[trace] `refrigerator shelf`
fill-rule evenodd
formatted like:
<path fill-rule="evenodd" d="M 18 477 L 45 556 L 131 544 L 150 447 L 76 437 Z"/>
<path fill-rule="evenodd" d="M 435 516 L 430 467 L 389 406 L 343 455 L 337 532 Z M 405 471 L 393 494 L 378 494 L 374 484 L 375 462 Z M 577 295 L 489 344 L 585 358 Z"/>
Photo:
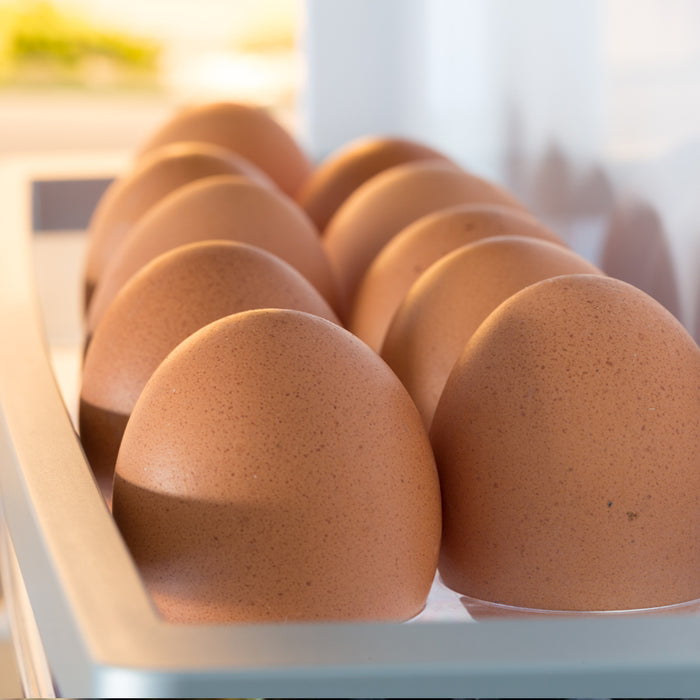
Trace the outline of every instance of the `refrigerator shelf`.
<path fill-rule="evenodd" d="M 84 183 L 105 183 L 127 163 L 124 153 L 100 154 L 64 154 L 8 159 L 0 167 L 0 218 L 5 244 L 0 261 L 0 320 L 4 340 L 0 346 L 0 529 L 2 581 L 24 692 L 30 696 L 85 697 L 290 697 L 400 697 L 531 696 L 547 697 L 694 696 L 700 686 L 700 618 L 695 607 L 661 610 L 657 614 L 555 615 L 488 615 L 476 622 L 462 599 L 436 582 L 426 612 L 410 623 L 171 625 L 159 618 L 90 472 L 75 430 L 74 413 L 78 346 L 69 335 L 52 344 L 52 320 L 46 318 L 35 263 L 37 237 L 46 236 L 54 245 L 63 238 L 80 251 L 81 233 L 38 233 L 47 224 L 37 205 L 37 182 L 65 182 L 84 192 Z"/>

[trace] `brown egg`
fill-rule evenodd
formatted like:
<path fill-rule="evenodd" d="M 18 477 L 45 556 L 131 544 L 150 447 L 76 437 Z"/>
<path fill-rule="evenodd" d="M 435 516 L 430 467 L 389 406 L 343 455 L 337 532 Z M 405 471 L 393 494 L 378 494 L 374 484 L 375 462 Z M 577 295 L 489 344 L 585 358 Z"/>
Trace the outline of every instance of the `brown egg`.
<path fill-rule="evenodd" d="M 178 187 L 203 177 L 220 174 L 235 174 L 248 176 L 260 183 L 274 187 L 272 181 L 254 165 L 242 157 L 214 144 L 198 142 L 172 143 L 153 151 L 139 162 L 127 173 L 113 182 L 100 199 L 89 224 L 85 268 L 85 308 L 87 309 L 93 292 L 99 278 L 130 229 L 155 203 Z"/>
<path fill-rule="evenodd" d="M 279 191 L 266 188 L 246 178 L 222 175 L 202 179 L 180 188 L 166 197 L 148 212 L 129 233 L 100 279 L 88 311 L 86 329 L 88 337 L 120 288 L 138 269 L 161 253 L 183 244 L 212 239 L 232 240 L 256 245 L 280 257 L 301 272 L 319 291 L 332 306 L 336 305 L 336 285 L 318 233 L 308 218 L 295 202 Z"/>
<path fill-rule="evenodd" d="M 111 500 L 112 482 L 117 453 L 125 425 L 136 401 L 148 379 L 159 364 L 176 345 L 201 327 L 221 317 L 249 309 L 270 307 L 298 309 L 338 322 L 337 318 L 323 298 L 300 273 L 276 256 L 256 247 L 228 241 L 206 241 L 178 247 L 159 256 L 143 267 L 122 287 L 97 327 L 88 349 L 83 367 L 79 409 L 79 429 L 83 448 L 107 500 Z"/>
<path fill-rule="evenodd" d="M 323 243 L 339 285 L 341 319 L 347 319 L 356 291 L 367 268 L 386 243 L 410 223 L 426 214 L 455 204 L 468 202 L 493 203 L 522 208 L 515 198 L 498 186 L 465 171 L 448 161 L 423 160 L 394 166 L 369 179 L 349 196 L 334 215 L 323 233 Z"/>
<path fill-rule="evenodd" d="M 480 204 L 458 204 L 428 214 L 409 224 L 384 246 L 369 266 L 357 290 L 347 327 L 372 347 L 375 351 L 380 352 L 387 330 L 395 312 L 411 286 L 430 265 L 455 248 L 489 237 L 507 235 L 520 235 L 549 241 L 565 245 L 557 235 L 526 212 L 500 205 Z"/>
<path fill-rule="evenodd" d="M 568 274 L 602 274 L 596 267 L 579 255 L 561 245 L 522 236 L 503 236 L 490 238 L 458 248 L 433 264 L 414 284 L 398 309 L 389 328 L 381 353 L 411 394 L 428 428 L 448 376 L 469 339 L 483 321 L 499 304 L 524 287 L 546 278 Z"/>
<path fill-rule="evenodd" d="M 295 139 L 265 108 L 234 102 L 212 102 L 185 107 L 155 131 L 142 147 L 141 154 L 173 141 L 196 140 L 213 143 L 224 147 L 242 156 L 253 163 L 270 176 L 285 193 L 293 197 L 312 172 L 312 163 Z"/>
<path fill-rule="evenodd" d="M 673 315 L 645 293 L 627 283 L 601 275 L 569 275 L 545 280 L 526 287 L 498 306 L 473 335 L 449 377 L 436 410 L 430 434 L 439 469 L 443 499 L 444 530 L 439 568 L 444 583 L 463 594 L 482 600 L 528 608 L 581 611 L 643 609 L 700 599 L 700 380 L 700 349 Z"/>
<path fill-rule="evenodd" d="M 138 400 L 125 431 L 116 466 L 113 514 L 161 614 L 173 622 L 223 622 L 325 620 L 406 620 L 421 612 L 435 576 L 441 529 L 439 485 L 430 443 L 415 406 L 399 381 L 382 360 L 347 330 L 322 318 L 297 311 L 267 309 L 242 312 L 211 323 L 182 342 L 155 371 Z"/>
<path fill-rule="evenodd" d="M 364 136 L 344 145 L 324 159 L 314 170 L 297 195 L 296 199 L 314 222 L 319 230 L 323 231 L 334 213 L 350 194 L 369 178 L 390 167 L 410 161 L 429 159 L 448 160 L 442 153 L 424 144 L 406 138 L 378 136 Z"/>

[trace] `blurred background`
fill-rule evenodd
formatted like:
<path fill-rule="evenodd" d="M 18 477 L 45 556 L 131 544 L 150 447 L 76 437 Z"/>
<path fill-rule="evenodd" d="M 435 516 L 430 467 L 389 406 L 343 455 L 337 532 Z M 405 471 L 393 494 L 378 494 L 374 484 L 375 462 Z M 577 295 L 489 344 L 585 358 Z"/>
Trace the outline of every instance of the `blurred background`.
<path fill-rule="evenodd" d="M 580 155 L 613 158 L 654 158 L 687 139 L 697 139 L 700 107 L 700 41 L 700 5 L 694 0 L 534 0 L 522 4 L 504 0 L 147 0 L 0 0 L 0 151 L 32 148 L 129 145 L 128 126 L 139 132 L 138 122 L 183 101 L 224 98 L 261 102 L 293 121 L 312 106 L 310 145 L 321 155 L 337 145 L 333 133 L 345 139 L 363 131 L 389 129 L 426 135 L 488 165 L 492 152 L 504 138 L 536 150 L 560 141 Z"/>
<path fill-rule="evenodd" d="M 611 273 L 645 289 L 672 310 L 696 336 L 700 336 L 700 292 L 696 272 L 700 265 L 700 208 L 695 187 L 700 159 L 700 3 L 694 0 L 431 0 L 63 0 L 0 0 L 0 155 L 31 152 L 133 149 L 182 103 L 223 99 L 263 104 L 294 133 L 316 162 L 352 138 L 369 133 L 392 133 L 419 139 L 447 152 L 461 164 L 508 187 L 570 240 L 572 246 Z"/>
<path fill-rule="evenodd" d="M 293 112 L 301 74 L 297 35 L 301 3 L 297 0 L 148 0 L 3 0 L 0 4 L 0 152 L 44 149 L 129 148 L 178 104 L 187 101 L 225 98 L 265 103 L 286 114 Z"/>
<path fill-rule="evenodd" d="M 316 163 L 358 135 L 385 133 L 417 139 L 444 151 L 465 167 L 510 189 L 577 250 L 612 275 L 640 287 L 670 309 L 700 342 L 700 3 L 696 0 L 297 0 L 0 0 L 0 160 L 58 152 L 132 151 L 182 104 L 218 100 L 253 102 L 267 108 L 292 131 Z M 0 696 L 16 695 L 10 648 L 0 643 Z M 56 250 L 48 245 L 38 266 L 47 271 L 57 264 Z M 0 608 L 0 641 L 10 634 Z"/>

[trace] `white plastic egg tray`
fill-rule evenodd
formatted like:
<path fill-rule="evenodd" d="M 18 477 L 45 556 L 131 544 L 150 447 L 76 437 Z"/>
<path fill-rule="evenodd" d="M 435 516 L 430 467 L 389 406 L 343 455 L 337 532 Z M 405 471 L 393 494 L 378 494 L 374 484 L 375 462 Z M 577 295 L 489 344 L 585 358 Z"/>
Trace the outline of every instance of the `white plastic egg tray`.
<path fill-rule="evenodd" d="M 548 615 L 476 607 L 435 581 L 425 612 L 406 624 L 171 625 L 159 618 L 89 470 L 75 430 L 80 339 L 76 334 L 83 235 L 81 231 L 40 232 L 52 212 L 58 223 L 49 228 L 72 227 L 73 221 L 61 219 L 62 213 L 76 211 L 78 193 L 93 193 L 126 165 L 123 153 L 17 158 L 0 165 L 0 230 L 4 249 L 0 258 L 2 342 L 0 346 L 0 570 L 24 692 L 27 696 L 86 697 L 300 697 L 420 697 L 537 696 L 541 697 L 694 696 L 700 686 L 700 616 L 688 605 L 656 614 Z M 37 183 L 46 182 L 65 184 L 52 201 Z"/>

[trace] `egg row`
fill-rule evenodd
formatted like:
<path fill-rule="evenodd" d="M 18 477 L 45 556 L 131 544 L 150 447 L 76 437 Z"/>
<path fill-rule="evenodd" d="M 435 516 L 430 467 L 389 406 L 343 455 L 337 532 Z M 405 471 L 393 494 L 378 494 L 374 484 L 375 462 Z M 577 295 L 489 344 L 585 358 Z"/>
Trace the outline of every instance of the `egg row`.
<path fill-rule="evenodd" d="M 446 584 L 466 596 L 526 608 L 577 610 L 648 608 L 700 598 L 700 449 L 700 349 L 669 312 L 637 288 L 607 276 L 571 249 L 509 193 L 424 144 L 393 137 L 368 137 L 345 146 L 314 167 L 291 136 L 261 108 L 219 102 L 183 110 L 159 129 L 98 204 L 89 229 L 85 273 L 85 346 L 79 413 L 79 434 L 90 466 L 160 613 L 171 621 L 406 620 L 422 610 L 437 570 Z"/>

